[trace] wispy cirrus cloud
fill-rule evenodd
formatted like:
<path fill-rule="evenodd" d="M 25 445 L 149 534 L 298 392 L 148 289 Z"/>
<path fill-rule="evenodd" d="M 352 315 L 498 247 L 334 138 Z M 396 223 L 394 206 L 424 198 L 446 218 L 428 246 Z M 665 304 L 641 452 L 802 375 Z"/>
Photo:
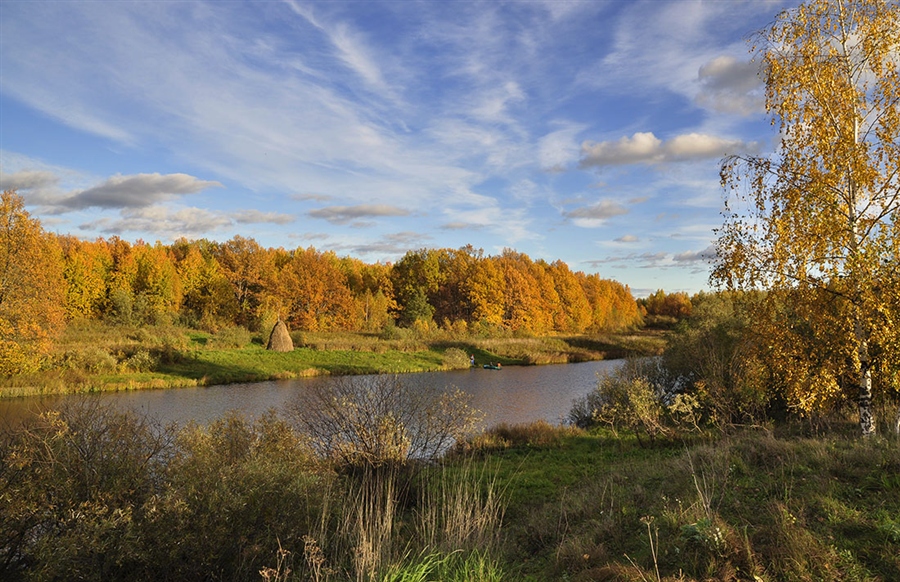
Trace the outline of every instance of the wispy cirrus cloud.
<path fill-rule="evenodd" d="M 293 223 L 297 218 L 289 214 L 274 212 L 267 212 L 251 209 L 249 210 L 243 210 L 232 213 L 232 217 L 236 223 L 241 224 L 281 224 L 281 225 Z"/>
<path fill-rule="evenodd" d="M 165 238 L 173 239 L 183 236 L 188 237 L 199 236 L 218 231 L 231 225 L 233 221 L 224 214 L 199 208 L 189 208 L 173 209 L 163 206 L 150 206 L 138 208 L 130 208 L 123 210 L 118 218 L 103 217 L 97 220 L 80 224 L 79 228 L 83 230 L 96 231 L 110 235 L 120 235 L 125 232 L 135 232 L 150 233 Z"/>

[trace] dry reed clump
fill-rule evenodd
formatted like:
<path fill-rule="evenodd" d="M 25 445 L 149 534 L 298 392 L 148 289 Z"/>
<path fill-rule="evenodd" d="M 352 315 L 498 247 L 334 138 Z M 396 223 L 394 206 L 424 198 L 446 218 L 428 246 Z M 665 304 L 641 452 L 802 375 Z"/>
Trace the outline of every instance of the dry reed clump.
<path fill-rule="evenodd" d="M 498 484 L 496 472 L 492 472 L 487 462 L 477 467 L 470 458 L 453 470 L 445 468 L 431 475 L 431 479 L 426 480 L 422 490 L 422 504 L 416 516 L 417 538 L 430 550 L 439 550 L 445 553 L 464 551 L 480 551 L 489 553 L 497 547 L 505 509 L 505 500 Z"/>
<path fill-rule="evenodd" d="M 279 319 L 271 331 L 267 346 L 267 350 L 279 352 L 288 352 L 293 351 L 294 347 L 291 337 L 286 325 L 282 320 Z"/>
<path fill-rule="evenodd" d="M 402 574 L 412 569 L 434 571 L 448 557 L 476 553 L 484 557 L 497 547 L 506 505 L 495 476 L 486 466 L 476 467 L 469 462 L 446 468 L 439 465 L 411 475 L 407 468 L 397 465 L 361 468 L 346 475 L 343 481 L 325 491 L 321 522 L 314 537 L 304 538 L 307 575 L 315 581 L 327 579 L 330 573 L 341 572 L 344 579 L 365 582 L 376 580 L 407 580 Z"/>

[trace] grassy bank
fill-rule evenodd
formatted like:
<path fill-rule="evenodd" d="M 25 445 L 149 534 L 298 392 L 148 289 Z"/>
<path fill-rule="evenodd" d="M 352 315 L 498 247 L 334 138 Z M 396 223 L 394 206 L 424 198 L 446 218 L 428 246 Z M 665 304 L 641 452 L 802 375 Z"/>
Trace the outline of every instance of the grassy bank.
<path fill-rule="evenodd" d="M 394 581 L 426 582 L 549 581 L 888 581 L 900 579 L 900 449 L 896 440 L 877 438 L 863 440 L 835 430 L 830 437 L 813 437 L 793 426 L 735 430 L 660 441 L 653 447 L 641 447 L 635 439 L 542 424 L 495 427 L 437 464 L 345 469 L 314 456 L 290 426 L 271 415 L 252 423 L 231 415 L 204 427 L 188 426 L 173 434 L 148 424 L 145 419 L 98 408 L 94 398 L 87 405 L 50 414 L 12 432 L 0 432 L 0 483 L 9 494 L 0 499 L 0 578 L 15 580 L 169 580 Z"/>
<path fill-rule="evenodd" d="M 0 380 L 0 397 L 10 397 L 142 389 L 173 388 L 296 378 L 302 376 L 418 372 L 463 368 L 469 365 L 468 355 L 474 355 L 477 366 L 493 360 L 510 366 L 588 361 L 660 352 L 662 345 L 661 336 L 651 333 L 634 333 L 595 337 L 552 337 L 530 338 L 504 337 L 468 337 L 439 332 L 421 336 L 404 329 L 396 329 L 384 334 L 344 333 L 293 333 L 295 350 L 286 354 L 266 351 L 264 338 L 239 328 L 229 328 L 214 334 L 172 326 L 144 327 L 112 326 L 94 322 L 78 322 L 69 326 L 40 372 Z"/>

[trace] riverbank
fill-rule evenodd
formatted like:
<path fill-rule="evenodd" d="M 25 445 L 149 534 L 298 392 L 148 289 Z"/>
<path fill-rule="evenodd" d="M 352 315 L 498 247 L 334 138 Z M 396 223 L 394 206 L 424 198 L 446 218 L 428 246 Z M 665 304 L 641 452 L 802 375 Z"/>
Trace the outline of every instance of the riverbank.
<path fill-rule="evenodd" d="M 500 362 L 505 366 L 579 362 L 658 354 L 665 340 L 659 332 L 643 331 L 597 336 L 509 337 L 469 337 L 440 332 L 418 337 L 408 330 L 395 330 L 390 334 L 336 333 L 293 333 L 295 350 L 283 353 L 266 351 L 262 337 L 238 328 L 230 328 L 215 334 L 172 326 L 140 327 L 112 326 L 88 322 L 69 326 L 42 370 L 29 374 L 0 379 L 0 398 L 147 389 L 165 389 L 263 381 L 323 375 L 344 375 L 422 372 L 465 368 L 470 365 L 469 356 L 474 356 L 477 367 L 488 362 Z"/>
<path fill-rule="evenodd" d="M 688 581 L 900 580 L 900 454 L 894 440 L 857 438 L 853 424 L 834 419 L 829 437 L 811 437 L 809 427 L 787 424 L 682 435 L 645 448 L 631 435 L 536 424 L 494 427 L 437 464 L 349 471 L 314 456 L 291 427 L 272 414 L 253 422 L 232 414 L 206 426 L 186 426 L 173 435 L 139 415 L 118 413 L 92 400 L 32 419 L 30 426 L 0 433 L 0 440 L 13 455 L 0 466 L 0 481 L 9 493 L 0 498 L 0 578 L 46 580 L 223 579 L 264 580 L 402 580 L 426 582 L 541 581 Z"/>

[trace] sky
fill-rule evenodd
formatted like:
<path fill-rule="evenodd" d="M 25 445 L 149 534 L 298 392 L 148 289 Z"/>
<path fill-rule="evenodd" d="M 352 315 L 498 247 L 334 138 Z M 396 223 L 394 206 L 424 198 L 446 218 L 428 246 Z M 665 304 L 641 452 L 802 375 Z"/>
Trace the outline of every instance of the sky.
<path fill-rule="evenodd" d="M 764 111 L 764 92 L 748 41 L 791 2 L 762 0 L 488 0 L 178 1 L 0 0 L 0 187 L 17 189 L 29 211 L 48 230 L 87 239 L 110 237 L 168 243 L 182 237 L 225 241 L 237 235 L 251 237 L 265 247 L 314 248 L 373 263 L 399 260 L 408 250 L 472 246 L 494 256 L 507 248 L 627 284 L 638 298 L 659 289 L 692 293 L 706 289 L 724 200 L 717 172 L 724 155 L 769 153 L 776 147 L 776 132 Z"/>

